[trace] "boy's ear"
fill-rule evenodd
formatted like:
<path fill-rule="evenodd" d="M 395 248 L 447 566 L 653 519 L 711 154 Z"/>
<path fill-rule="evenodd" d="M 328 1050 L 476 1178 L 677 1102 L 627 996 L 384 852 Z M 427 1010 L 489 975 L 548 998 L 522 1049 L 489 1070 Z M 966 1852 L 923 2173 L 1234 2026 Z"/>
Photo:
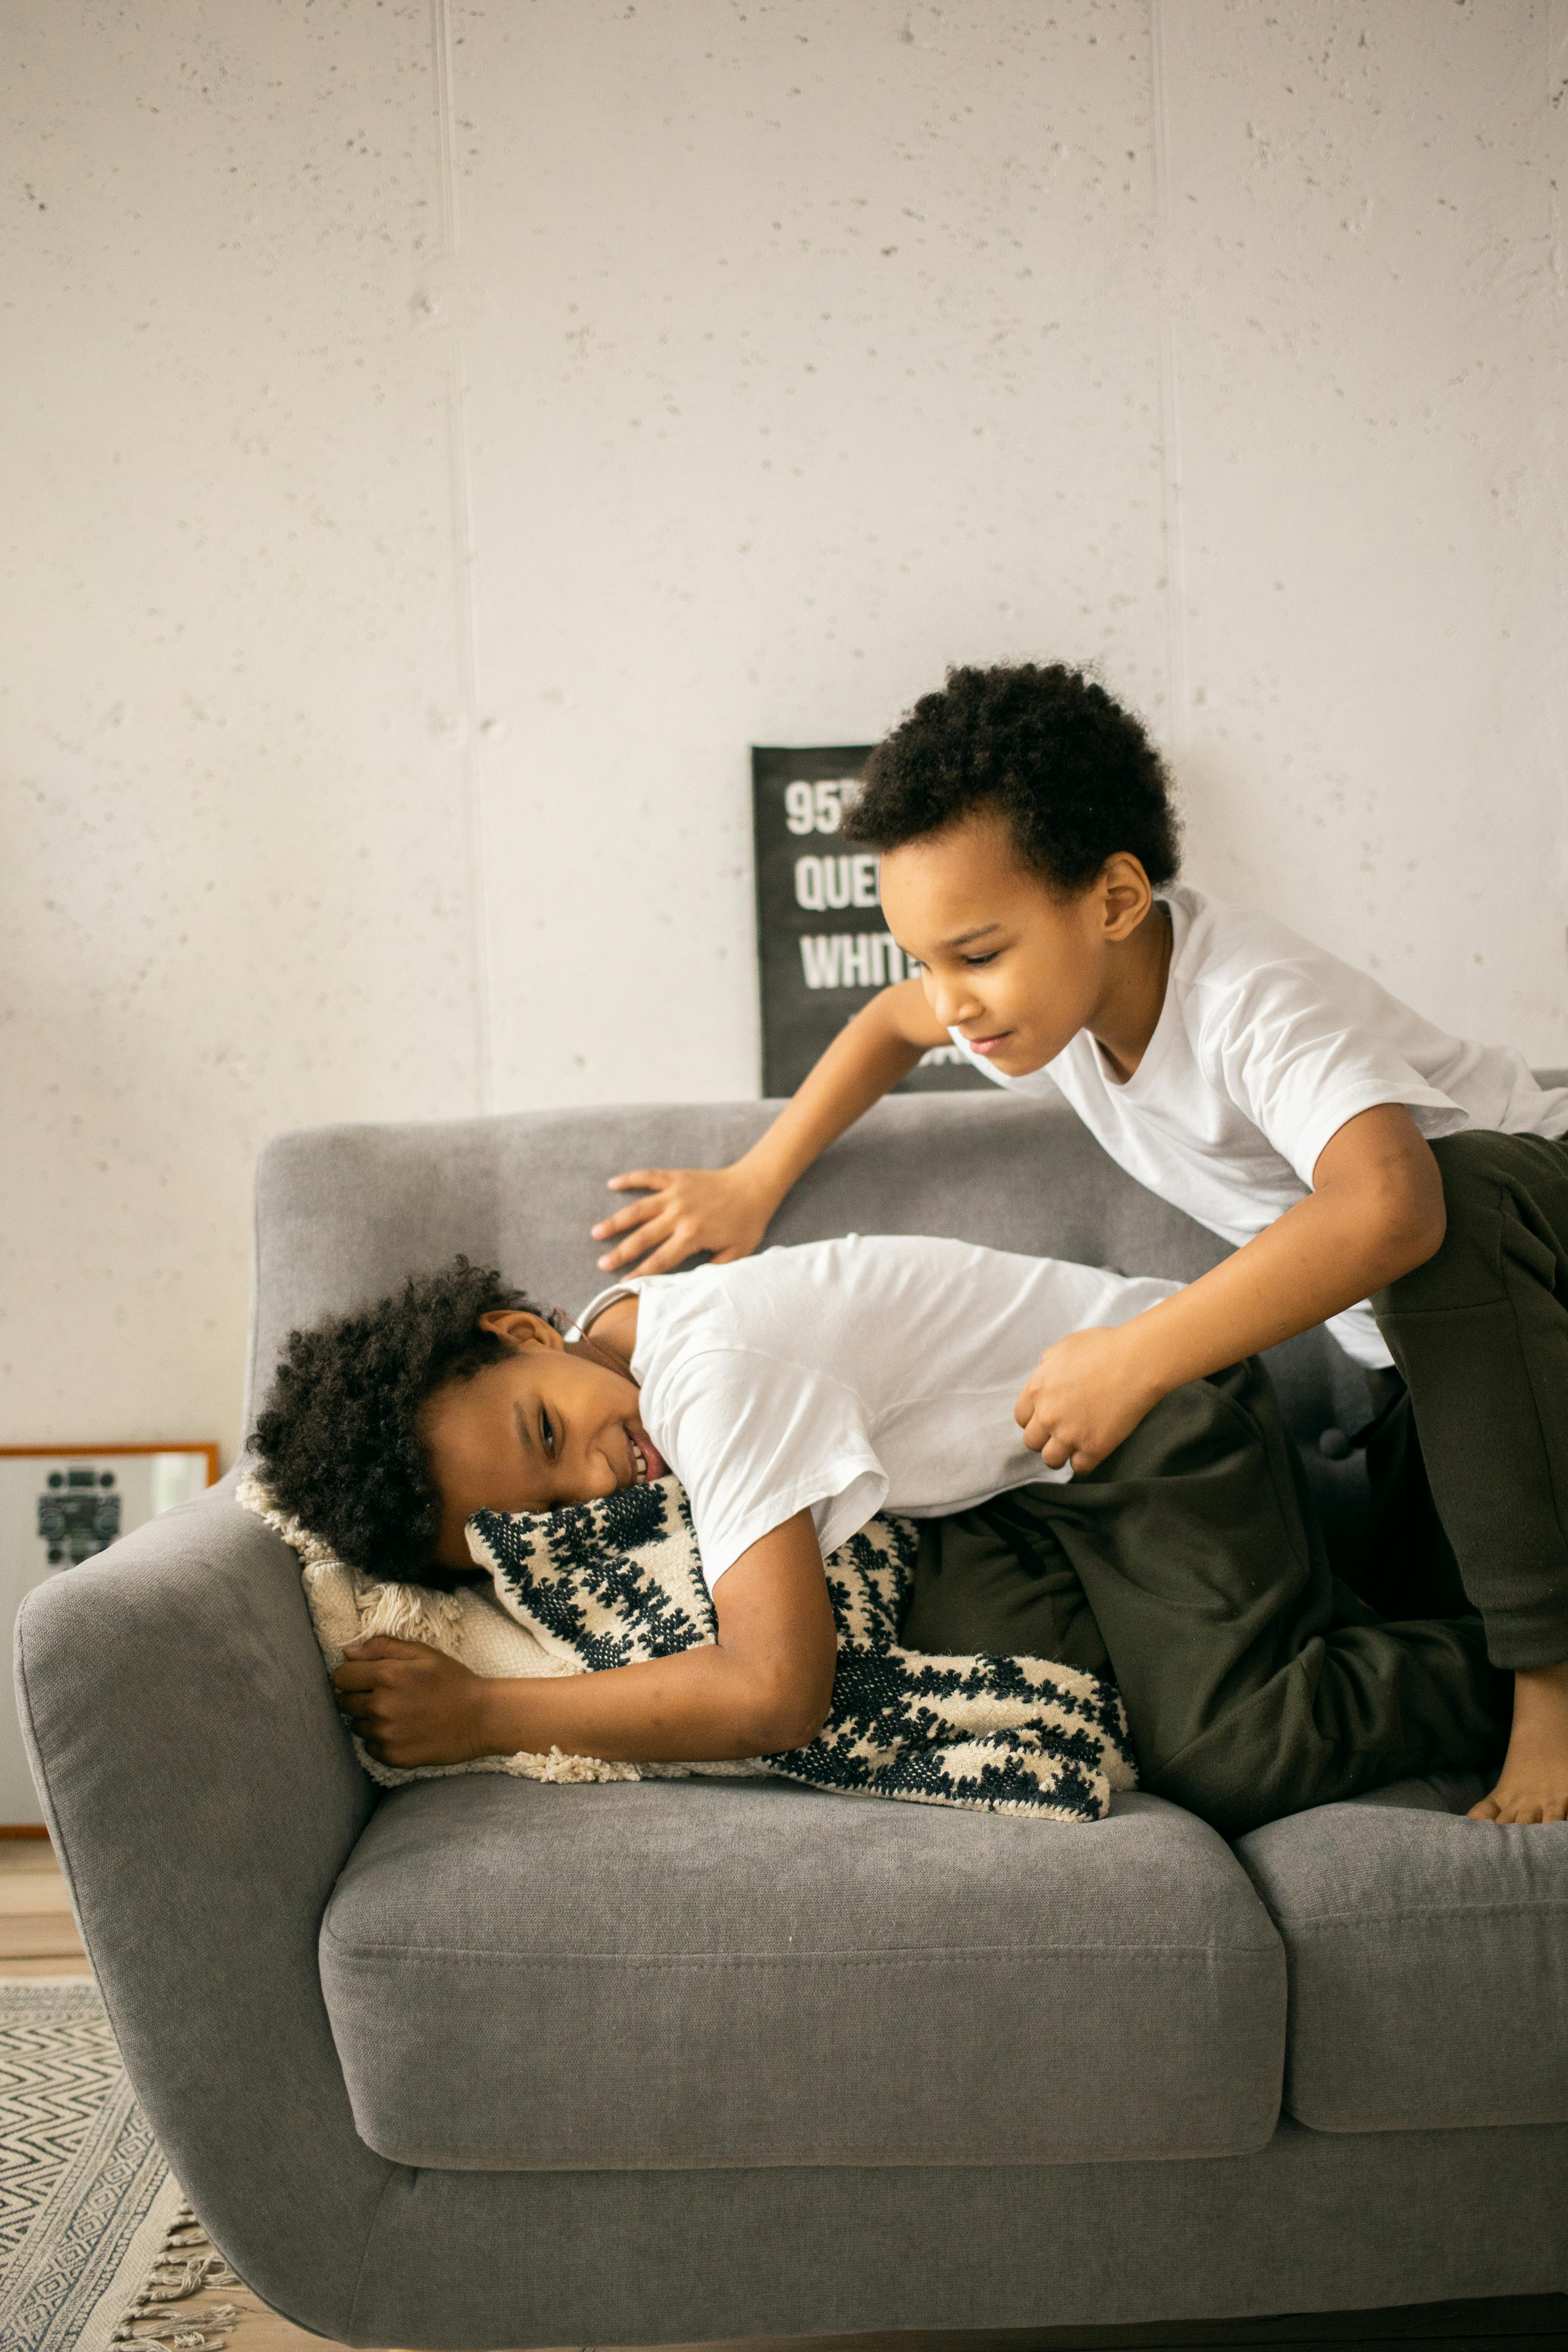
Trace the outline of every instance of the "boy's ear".
<path fill-rule="evenodd" d="M 542 1317 L 524 1310 L 490 1310 L 479 1317 L 479 1328 L 498 1336 L 517 1350 L 532 1344 L 560 1350 L 564 1344 L 561 1334 Z"/>
<path fill-rule="evenodd" d="M 1102 909 L 1103 936 L 1109 940 L 1121 941 L 1139 928 L 1153 902 L 1153 890 L 1140 859 L 1131 853 L 1114 853 L 1102 868 L 1097 885 Z"/>

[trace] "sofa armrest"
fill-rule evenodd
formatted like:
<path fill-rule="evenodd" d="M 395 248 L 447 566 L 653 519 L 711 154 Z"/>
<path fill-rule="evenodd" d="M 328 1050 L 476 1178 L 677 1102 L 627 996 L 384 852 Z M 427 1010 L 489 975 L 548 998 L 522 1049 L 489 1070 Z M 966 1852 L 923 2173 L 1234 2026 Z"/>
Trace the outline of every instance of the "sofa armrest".
<path fill-rule="evenodd" d="M 131 2079 L 178 2179 L 224 2253 L 260 2295 L 323 2335 L 346 2333 L 360 2257 L 387 2180 L 398 2171 L 357 2138 L 321 1997 L 315 1947 L 325 1902 L 374 1801 L 331 1701 L 291 1551 L 231 1498 L 232 1478 L 195 1503 L 165 1514 L 99 1557 L 36 1588 L 19 1613 L 16 1656 L 18 1703 L 34 1772 L 80 1927 Z"/>

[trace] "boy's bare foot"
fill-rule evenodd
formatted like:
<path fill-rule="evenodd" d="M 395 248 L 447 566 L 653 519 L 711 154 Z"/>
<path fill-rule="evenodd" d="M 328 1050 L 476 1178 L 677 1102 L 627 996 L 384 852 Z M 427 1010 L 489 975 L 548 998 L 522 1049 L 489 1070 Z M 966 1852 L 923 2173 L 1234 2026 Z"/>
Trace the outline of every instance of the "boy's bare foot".
<path fill-rule="evenodd" d="M 1499 1781 L 1490 1794 L 1470 1809 L 1469 1818 L 1506 1824 L 1526 1824 L 1568 1821 L 1568 1662 L 1516 1674 L 1512 1731 Z"/>

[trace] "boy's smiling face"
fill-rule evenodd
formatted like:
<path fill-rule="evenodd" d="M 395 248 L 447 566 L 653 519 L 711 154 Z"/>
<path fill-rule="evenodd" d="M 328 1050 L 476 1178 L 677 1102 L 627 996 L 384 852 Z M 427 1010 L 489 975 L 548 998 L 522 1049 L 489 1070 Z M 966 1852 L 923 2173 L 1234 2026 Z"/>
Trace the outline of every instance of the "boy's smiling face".
<path fill-rule="evenodd" d="M 1118 853 L 1087 888 L 1075 892 L 1056 887 L 1020 860 L 1006 820 L 994 809 L 983 809 L 883 854 L 880 871 L 881 903 L 893 937 L 914 963 L 934 1017 L 1010 1077 L 1036 1071 L 1056 1057 L 1081 1028 L 1096 1032 L 1117 1060 L 1119 1045 L 1130 1045 L 1133 1068 L 1157 1017 L 1164 981 L 1162 963 L 1149 1013 L 1149 967 L 1155 927 L 1140 931 L 1152 902 L 1148 878 L 1136 857 Z"/>
<path fill-rule="evenodd" d="M 509 1310 L 482 1315 L 479 1325 L 507 1341 L 515 1352 L 471 1376 L 439 1388 L 425 1403 L 418 1423 L 442 1509 L 436 1559 L 449 1569 L 471 1566 L 463 1532 L 466 1520 L 480 1509 L 521 1513 L 591 1500 L 665 1473 L 667 1467 L 641 1423 L 637 1384 L 627 1376 L 563 1343 L 561 1335 L 539 1316 Z"/>

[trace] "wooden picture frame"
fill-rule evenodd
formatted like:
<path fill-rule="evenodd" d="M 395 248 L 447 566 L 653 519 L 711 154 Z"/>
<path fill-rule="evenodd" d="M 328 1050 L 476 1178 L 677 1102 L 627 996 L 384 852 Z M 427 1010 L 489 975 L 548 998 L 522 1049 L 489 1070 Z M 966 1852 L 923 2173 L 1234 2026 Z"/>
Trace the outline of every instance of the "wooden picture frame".
<path fill-rule="evenodd" d="M 52 1574 L 68 1572 L 164 1509 L 194 1497 L 217 1481 L 219 1448 L 213 1441 L 170 1441 L 166 1443 L 0 1446 L 0 1625 L 8 1644 L 25 1595 Z M 0 1839 L 46 1836 L 13 1702 L 0 1702 Z"/>

